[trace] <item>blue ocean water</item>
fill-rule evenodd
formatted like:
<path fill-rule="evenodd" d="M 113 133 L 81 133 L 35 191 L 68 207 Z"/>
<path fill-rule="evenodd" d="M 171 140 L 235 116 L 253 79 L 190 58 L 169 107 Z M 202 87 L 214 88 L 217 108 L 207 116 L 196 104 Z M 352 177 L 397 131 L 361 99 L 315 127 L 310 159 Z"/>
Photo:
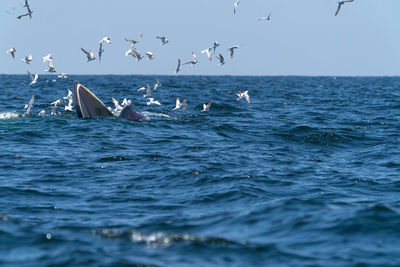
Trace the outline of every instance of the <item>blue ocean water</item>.
<path fill-rule="evenodd" d="M 286 266 L 319 265 L 332 266 L 373 265 L 400 266 L 400 152 L 400 77 L 273 77 L 191 76 L 72 76 L 65 80 L 41 74 L 36 85 L 30 87 L 28 75 L 0 75 L 0 265 L 21 266 L 113 266 L 136 265 L 166 266 Z M 112 106 L 111 97 L 131 99 L 136 107 L 150 116 L 150 121 L 138 123 L 116 118 L 77 119 L 75 112 L 60 110 L 51 117 L 49 103 L 67 94 L 66 88 L 72 89 L 73 80 L 77 80 L 94 92 L 108 106 Z M 163 106 L 146 106 L 146 100 L 135 90 L 147 84 L 153 85 L 158 78 L 163 85 L 152 94 Z M 177 97 L 188 99 L 188 111 L 171 111 Z M 236 100 L 235 92 L 238 85 L 249 92 L 251 103 Z M 21 116 L 32 94 L 36 95 L 32 116 Z M 200 112 L 203 104 L 212 100 L 210 112 Z M 43 108 L 48 113 L 44 116 L 36 116 Z"/>

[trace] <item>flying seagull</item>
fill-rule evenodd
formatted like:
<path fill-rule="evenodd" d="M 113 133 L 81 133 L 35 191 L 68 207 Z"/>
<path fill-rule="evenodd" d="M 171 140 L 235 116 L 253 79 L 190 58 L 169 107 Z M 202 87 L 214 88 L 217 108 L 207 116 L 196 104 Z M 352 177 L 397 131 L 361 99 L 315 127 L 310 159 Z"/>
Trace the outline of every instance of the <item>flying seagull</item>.
<path fill-rule="evenodd" d="M 85 62 L 89 62 L 95 59 L 94 54 L 91 50 L 88 51 L 82 48 L 80 49 L 85 53 L 87 57 L 87 61 Z"/>
<path fill-rule="evenodd" d="M 237 0 L 234 4 L 234 14 L 236 14 L 236 10 L 240 1 L 241 0 Z"/>
<path fill-rule="evenodd" d="M 51 59 L 48 63 L 48 69 L 43 71 L 51 73 L 57 72 L 56 71 L 54 67 L 53 61 Z"/>
<path fill-rule="evenodd" d="M 240 87 L 238 87 L 239 92 L 235 94 L 237 95 L 235 96 L 238 96 L 237 101 L 239 101 L 243 98 L 245 98 L 248 103 L 250 104 L 250 98 L 248 94 L 248 91 L 246 91 L 242 92 Z"/>
<path fill-rule="evenodd" d="M 31 112 L 31 108 L 33 107 L 34 99 L 35 98 L 34 95 L 35 94 L 33 94 L 29 102 L 29 103 L 24 106 L 24 109 L 27 109 L 25 114 L 30 114 Z"/>
<path fill-rule="evenodd" d="M 152 52 L 148 51 L 148 53 L 147 51 L 145 55 L 148 57 L 147 60 L 151 60 L 154 59 L 153 54 Z"/>
<path fill-rule="evenodd" d="M 126 41 L 131 43 L 132 45 L 132 46 L 139 42 L 140 40 L 143 36 L 143 34 L 140 34 L 138 40 L 130 40 L 126 38 L 124 38 L 125 40 Z"/>
<path fill-rule="evenodd" d="M 147 89 L 147 87 L 150 87 L 148 83 L 147 85 L 142 87 L 137 90 L 137 92 L 143 91 Z"/>
<path fill-rule="evenodd" d="M 211 48 L 207 48 L 209 49 L 202 50 L 201 53 L 206 53 L 210 61 L 212 60 Z"/>
<path fill-rule="evenodd" d="M 342 5 L 347 2 L 352 2 L 355 0 L 343 0 L 345 1 L 340 1 L 338 2 L 338 6 L 336 12 L 335 11 L 335 16 L 337 16 L 340 10 Z"/>
<path fill-rule="evenodd" d="M 140 54 L 140 52 L 136 49 L 132 47 L 133 48 L 129 48 L 131 49 L 127 50 L 125 54 L 126 56 L 131 55 L 135 58 L 136 58 L 137 61 L 140 61 L 144 56 Z"/>
<path fill-rule="evenodd" d="M 192 64 L 193 67 L 198 61 L 197 62 L 197 57 L 195 53 L 193 51 L 192 53 L 193 59 L 192 60 L 185 63 L 182 65 L 191 64 Z"/>
<path fill-rule="evenodd" d="M 230 53 L 230 57 L 233 58 L 234 54 L 234 49 L 240 48 L 239 47 L 235 45 L 236 46 L 233 46 L 228 49 Z"/>
<path fill-rule="evenodd" d="M 211 106 L 211 101 L 207 102 L 209 103 L 203 103 L 203 110 L 200 111 L 203 112 L 209 111 L 209 110 Z"/>
<path fill-rule="evenodd" d="M 146 94 L 143 95 L 144 98 L 149 98 L 147 97 L 151 96 L 151 88 L 148 83 L 146 86 Z"/>
<path fill-rule="evenodd" d="M 31 74 L 28 70 L 27 72 L 29 76 L 31 81 L 29 85 L 31 85 L 36 84 L 38 77 L 38 73 L 35 73 L 35 75 Z"/>
<path fill-rule="evenodd" d="M 213 48 L 213 52 L 215 56 L 215 54 L 216 48 L 221 45 L 216 41 L 215 41 L 212 48 Z"/>
<path fill-rule="evenodd" d="M 6 53 L 10 53 L 13 59 L 14 57 L 15 59 L 15 52 L 16 52 L 15 48 L 12 48 L 8 50 L 7 49 Z"/>
<path fill-rule="evenodd" d="M 169 42 L 166 37 L 162 36 L 157 36 L 156 38 L 161 40 L 161 44 L 159 45 L 164 45 Z"/>
<path fill-rule="evenodd" d="M 153 99 L 155 98 L 148 98 L 149 102 L 147 102 L 147 105 L 155 104 L 156 105 L 161 106 L 161 103 L 159 101 L 155 100 Z"/>
<path fill-rule="evenodd" d="M 176 100 L 176 104 L 175 108 L 171 109 L 173 110 L 177 110 L 177 109 L 181 108 L 185 111 L 186 111 L 187 105 L 187 101 L 186 97 L 181 103 L 180 100 L 177 96 Z"/>
<path fill-rule="evenodd" d="M 31 17 L 29 18 L 32 18 L 31 15 L 33 12 L 30 8 L 28 1 L 29 0 L 25 0 L 24 3 L 23 7 L 26 7 L 28 12 L 27 14 Z"/>
<path fill-rule="evenodd" d="M 267 21 L 271 19 L 271 13 L 267 16 L 269 17 L 262 16 L 264 17 L 259 18 L 258 21 Z"/>
<path fill-rule="evenodd" d="M 49 62 L 53 60 L 52 54 L 50 52 L 49 54 L 43 57 L 43 62 Z"/>
<path fill-rule="evenodd" d="M 97 53 L 98 53 L 99 63 L 101 62 L 102 52 L 103 54 L 104 50 L 102 47 L 102 43 L 104 42 L 100 42 L 99 47 L 99 49 Z"/>
<path fill-rule="evenodd" d="M 100 40 L 99 43 L 103 43 L 104 42 L 108 44 L 112 44 L 112 43 L 109 37 L 108 36 L 104 36 L 103 39 Z"/>
<path fill-rule="evenodd" d="M 161 87 L 161 84 L 159 79 L 156 79 L 156 84 L 153 85 L 153 90 L 155 90 L 160 87 Z"/>
<path fill-rule="evenodd" d="M 21 60 L 27 64 L 31 64 L 30 63 L 32 60 L 33 59 L 31 53 L 28 57 L 27 55 L 24 59 Z"/>
<path fill-rule="evenodd" d="M 72 105 L 73 101 L 72 98 L 70 98 L 67 106 L 64 107 L 65 111 L 73 111 L 73 106 Z"/>
<path fill-rule="evenodd" d="M 176 74 L 180 71 L 181 61 L 182 60 L 178 59 L 178 64 L 176 69 L 174 73 Z"/>
<path fill-rule="evenodd" d="M 219 66 L 226 64 L 225 63 L 224 58 L 219 52 L 219 55 L 217 57 L 219 61 Z"/>

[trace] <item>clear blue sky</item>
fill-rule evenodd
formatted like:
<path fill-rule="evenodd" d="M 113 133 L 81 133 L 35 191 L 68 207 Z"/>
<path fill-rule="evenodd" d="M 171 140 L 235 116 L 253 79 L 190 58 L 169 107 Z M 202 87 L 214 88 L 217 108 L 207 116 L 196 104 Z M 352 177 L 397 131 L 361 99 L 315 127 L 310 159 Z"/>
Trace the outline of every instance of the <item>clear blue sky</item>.
<path fill-rule="evenodd" d="M 197 75 L 400 75 L 400 0 L 358 0 L 345 4 L 338 16 L 333 16 L 337 6 L 336 0 L 241 0 L 236 15 L 232 14 L 234 0 L 91 0 L 71 0 L 67 1 L 45 0 L 29 0 L 33 14 L 32 20 L 27 17 L 18 20 L 5 11 L 18 15 L 24 13 L 23 0 L 2 0 L 0 15 L 0 73 L 24 73 L 28 70 L 42 74 L 47 67 L 41 58 L 49 53 L 53 54 L 55 67 L 58 73 L 79 74 L 173 74 L 179 57 L 184 62 L 190 60 L 192 50 L 198 55 L 199 63 L 194 67 L 182 66 L 180 74 Z M 140 52 L 152 51 L 156 59 L 152 61 L 143 60 L 138 63 L 130 57 L 124 57 L 129 45 L 123 38 L 136 39 L 141 32 L 145 35 L 137 47 Z M 104 46 L 105 51 L 100 65 L 97 60 L 86 64 L 81 48 L 97 50 L 99 41 L 106 33 L 114 43 Z M 226 64 L 219 67 L 216 60 L 211 62 L 200 51 L 212 45 L 216 39 L 221 45 L 218 50 L 226 57 Z M 235 44 L 241 45 L 232 61 L 226 49 Z M 165 35 L 171 42 L 163 47 L 159 45 L 158 35 Z M 30 67 L 20 60 L 27 54 L 34 55 Z M 17 51 L 15 61 L 5 51 L 14 46 Z M 272 12 L 272 19 L 268 22 L 260 22 L 256 20 Z"/>

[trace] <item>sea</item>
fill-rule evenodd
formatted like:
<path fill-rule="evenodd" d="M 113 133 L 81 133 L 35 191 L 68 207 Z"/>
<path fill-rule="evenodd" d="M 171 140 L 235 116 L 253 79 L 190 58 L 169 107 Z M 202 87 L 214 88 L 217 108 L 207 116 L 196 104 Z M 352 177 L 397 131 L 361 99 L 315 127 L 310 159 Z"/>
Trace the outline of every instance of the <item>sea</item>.
<path fill-rule="evenodd" d="M 0 75 L 0 266 L 400 266 L 400 77 L 209 76 L 69 75 L 67 79 L 60 79 L 55 75 L 40 75 L 36 84 L 29 86 L 29 75 Z M 52 114 L 50 103 L 67 95 L 67 89 L 73 89 L 73 80 L 79 81 L 107 105 L 114 108 L 111 98 L 132 100 L 134 106 L 149 117 L 150 121 L 134 122 L 115 117 L 101 118 L 78 118 L 75 111 L 66 111 L 62 102 Z M 162 106 L 146 105 L 147 101 L 137 89 L 148 84 L 152 87 L 159 78 L 161 85 L 151 94 Z M 177 98 L 187 99 L 187 110 L 173 110 Z M 250 103 L 243 99 L 237 100 L 238 87 L 249 93 Z M 24 108 L 33 94 L 35 98 L 30 115 Z M 203 103 L 211 102 L 210 110 L 202 113 Z"/>

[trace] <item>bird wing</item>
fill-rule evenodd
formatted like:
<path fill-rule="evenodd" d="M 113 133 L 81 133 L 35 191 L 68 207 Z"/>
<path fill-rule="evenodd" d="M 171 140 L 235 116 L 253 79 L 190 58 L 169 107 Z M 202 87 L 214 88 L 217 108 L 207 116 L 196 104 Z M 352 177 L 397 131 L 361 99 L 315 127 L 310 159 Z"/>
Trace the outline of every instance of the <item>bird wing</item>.
<path fill-rule="evenodd" d="M 342 3 L 340 2 L 339 1 L 337 9 L 335 13 L 335 16 L 337 16 L 341 8 Z"/>
<path fill-rule="evenodd" d="M 250 98 L 248 94 L 248 91 L 246 91 L 243 93 L 246 100 L 250 105 Z"/>
<path fill-rule="evenodd" d="M 38 73 L 35 73 L 35 75 L 33 81 L 34 82 L 36 82 L 38 78 Z"/>
<path fill-rule="evenodd" d="M 90 53 L 86 50 L 82 48 L 80 49 L 85 53 L 88 58 L 90 58 Z"/>
<path fill-rule="evenodd" d="M 112 101 L 116 109 L 117 107 L 118 109 L 119 105 L 118 101 L 114 98 L 112 96 Z"/>

